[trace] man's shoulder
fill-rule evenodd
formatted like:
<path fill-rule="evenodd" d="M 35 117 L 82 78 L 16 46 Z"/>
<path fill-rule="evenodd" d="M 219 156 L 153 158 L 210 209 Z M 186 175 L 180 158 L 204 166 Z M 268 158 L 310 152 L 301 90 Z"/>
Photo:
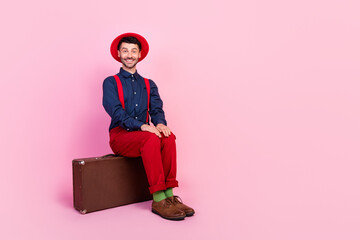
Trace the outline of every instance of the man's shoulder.
<path fill-rule="evenodd" d="M 111 76 L 106 77 L 103 81 L 103 87 L 111 87 L 115 85 L 116 81 L 113 75 Z"/>
<path fill-rule="evenodd" d="M 151 86 L 152 85 L 156 85 L 154 81 L 155 80 L 150 79 L 152 78 L 145 77 L 141 75 L 138 73 L 137 73 L 140 78 L 143 79 L 148 79 Z"/>
<path fill-rule="evenodd" d="M 145 79 L 149 79 L 147 80 L 151 83 L 156 83 L 150 78 L 142 78 Z"/>
<path fill-rule="evenodd" d="M 110 75 L 112 76 L 107 76 L 104 80 L 103 82 L 113 82 L 115 79 L 114 75 Z"/>
<path fill-rule="evenodd" d="M 141 78 L 141 79 L 145 79 L 145 78 L 150 80 L 150 78 L 146 77 L 145 77 L 137 72 L 137 76 Z"/>

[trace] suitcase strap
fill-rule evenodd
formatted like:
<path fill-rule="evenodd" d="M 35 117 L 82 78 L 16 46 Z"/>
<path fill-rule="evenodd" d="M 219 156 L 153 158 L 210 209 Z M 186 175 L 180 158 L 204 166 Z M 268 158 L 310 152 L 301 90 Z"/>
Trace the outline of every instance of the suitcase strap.
<path fill-rule="evenodd" d="M 125 110 L 125 106 L 124 99 L 123 88 L 120 79 L 117 75 L 114 75 L 115 80 L 116 80 L 118 91 L 119 99 L 121 103 L 124 110 Z M 147 106 L 147 113 L 146 122 L 149 123 L 149 112 L 150 94 L 150 86 L 149 79 L 145 78 L 144 77 L 145 86 L 146 84 L 147 94 L 147 99 L 148 97 Z"/>

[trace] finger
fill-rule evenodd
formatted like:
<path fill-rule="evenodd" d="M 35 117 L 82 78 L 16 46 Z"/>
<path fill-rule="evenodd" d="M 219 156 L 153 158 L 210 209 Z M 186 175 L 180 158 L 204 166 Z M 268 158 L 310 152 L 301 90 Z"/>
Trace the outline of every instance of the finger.
<path fill-rule="evenodd" d="M 166 130 L 167 134 L 167 136 L 170 136 L 171 135 L 171 131 L 168 127 Z"/>
<path fill-rule="evenodd" d="M 162 137 L 160 132 L 158 131 L 156 131 L 156 135 L 161 138 Z"/>
<path fill-rule="evenodd" d="M 165 135 L 166 131 L 166 128 L 162 128 L 162 131 Z"/>

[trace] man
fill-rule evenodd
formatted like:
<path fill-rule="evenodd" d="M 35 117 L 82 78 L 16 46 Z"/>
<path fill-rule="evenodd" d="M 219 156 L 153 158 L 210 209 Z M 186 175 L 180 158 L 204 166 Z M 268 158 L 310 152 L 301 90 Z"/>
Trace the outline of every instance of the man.
<path fill-rule="evenodd" d="M 145 58 L 149 50 L 149 46 L 145 38 L 140 35 L 133 33 L 126 33 L 120 35 L 114 39 L 110 47 L 111 53 L 114 59 L 122 63 L 119 73 L 114 76 L 107 77 L 103 83 L 103 105 L 107 113 L 111 116 L 110 133 L 110 144 L 111 148 L 115 154 L 130 157 L 136 157 L 141 156 L 145 169 L 148 180 L 150 193 L 153 194 L 152 211 L 157 214 L 166 219 L 173 220 L 182 220 L 187 216 L 191 216 L 195 213 L 193 209 L 182 203 L 179 197 L 173 195 L 173 188 L 178 186 L 178 182 L 176 179 L 176 151 L 175 136 L 167 125 L 163 108 L 163 103 L 158 92 L 158 88 L 152 80 L 148 80 L 148 85 L 143 77 L 136 71 L 136 64 Z M 148 113 L 154 126 L 149 124 Z M 123 94 L 123 103 L 121 98 Z M 123 93 L 119 89 L 122 88 Z"/>

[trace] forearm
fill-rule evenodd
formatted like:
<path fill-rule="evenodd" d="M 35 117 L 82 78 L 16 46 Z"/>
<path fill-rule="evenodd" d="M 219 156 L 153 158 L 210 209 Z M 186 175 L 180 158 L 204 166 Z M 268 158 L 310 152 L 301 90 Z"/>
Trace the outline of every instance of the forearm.
<path fill-rule="evenodd" d="M 163 110 L 163 102 L 159 94 L 158 89 L 156 85 L 153 81 L 150 81 L 151 89 L 150 105 L 149 114 L 150 114 L 152 123 L 156 126 L 157 124 L 161 123 L 165 125 L 167 125 L 166 119 L 165 118 L 165 114 Z"/>
<path fill-rule="evenodd" d="M 167 125 L 167 121 L 166 121 L 164 113 L 158 112 L 154 113 L 151 116 L 151 121 L 155 126 L 161 123 L 162 124 Z"/>

